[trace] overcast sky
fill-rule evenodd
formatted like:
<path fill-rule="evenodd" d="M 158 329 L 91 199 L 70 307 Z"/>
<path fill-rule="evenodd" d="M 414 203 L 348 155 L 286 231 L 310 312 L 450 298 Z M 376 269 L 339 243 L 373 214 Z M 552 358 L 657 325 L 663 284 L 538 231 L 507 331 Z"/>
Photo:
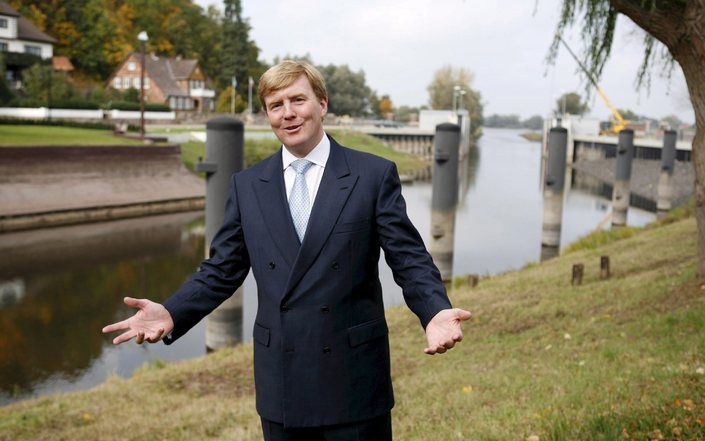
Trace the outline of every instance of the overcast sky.
<path fill-rule="evenodd" d="M 481 92 L 486 115 L 515 113 L 525 118 L 535 114 L 548 115 L 561 93 L 573 91 L 584 93 L 584 86 L 576 72 L 576 65 L 566 50 L 562 48 L 555 66 L 546 66 L 545 60 L 560 9 L 561 0 L 506 0 L 495 2 L 477 0 L 243 0 L 243 13 L 252 26 L 251 37 L 261 49 L 261 58 L 270 63 L 275 56 L 310 54 L 316 64 L 347 64 L 354 70 L 364 70 L 368 85 L 380 95 L 389 94 L 395 106 L 427 104 L 428 94 L 426 90 L 435 70 L 447 64 L 468 69 L 475 74 L 473 87 Z M 614 105 L 657 118 L 672 114 L 692 123 L 694 118 L 682 72 L 677 65 L 670 82 L 654 72 L 650 92 L 635 90 L 634 81 L 643 56 L 642 31 L 627 19 L 620 17 L 611 58 L 604 71 L 601 86 Z M 606 118 L 609 110 L 594 93 L 590 101 L 591 115 Z M 575 31 L 568 41 L 575 51 L 583 49 Z M 196 0 L 203 6 L 214 4 L 222 8 L 222 0 Z"/>

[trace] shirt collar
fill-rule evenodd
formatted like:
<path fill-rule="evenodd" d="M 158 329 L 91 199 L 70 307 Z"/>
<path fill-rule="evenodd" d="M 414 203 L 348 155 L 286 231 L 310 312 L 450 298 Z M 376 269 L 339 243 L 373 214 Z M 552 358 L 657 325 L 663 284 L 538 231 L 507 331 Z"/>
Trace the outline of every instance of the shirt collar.
<path fill-rule="evenodd" d="M 306 159 L 314 164 L 324 168 L 330 153 L 330 141 L 327 135 L 325 133 L 321 140 L 309 153 L 304 159 Z M 282 145 L 282 155 L 283 171 L 294 161 L 301 158 L 298 158 L 288 151 L 286 147 Z"/>

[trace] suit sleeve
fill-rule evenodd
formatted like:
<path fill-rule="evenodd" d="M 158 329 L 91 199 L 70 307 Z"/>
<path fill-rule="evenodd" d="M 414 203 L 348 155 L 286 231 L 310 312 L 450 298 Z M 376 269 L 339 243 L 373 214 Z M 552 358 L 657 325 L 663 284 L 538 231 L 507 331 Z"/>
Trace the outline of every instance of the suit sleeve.
<path fill-rule="evenodd" d="M 170 314 L 174 322 L 174 328 L 171 333 L 164 341 L 167 345 L 173 343 L 235 292 L 238 287 L 242 284 L 250 269 L 250 261 L 244 238 L 238 201 L 235 176 L 233 176 L 224 215 L 224 222 L 214 237 L 209 252 L 209 258 L 203 261 L 198 271 L 189 278 L 176 293 L 166 300 L 163 304 Z"/>
<path fill-rule="evenodd" d="M 401 185 L 395 163 L 390 163 L 382 178 L 376 203 L 376 224 L 381 246 L 384 251 L 386 261 L 392 270 L 395 281 L 402 289 L 406 304 L 418 317 L 424 329 L 430 320 L 441 310 L 451 308 L 451 304 L 449 300 L 439 272 L 425 246 L 420 235 L 408 217 L 405 202 L 401 192 Z"/>

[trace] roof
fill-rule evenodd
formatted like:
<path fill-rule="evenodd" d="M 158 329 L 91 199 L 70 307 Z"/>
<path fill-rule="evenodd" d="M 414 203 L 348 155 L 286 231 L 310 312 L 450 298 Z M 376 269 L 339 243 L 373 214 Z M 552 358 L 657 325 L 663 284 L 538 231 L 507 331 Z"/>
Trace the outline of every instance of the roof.
<path fill-rule="evenodd" d="M 0 1 L 0 14 L 10 16 L 19 17 L 20 15 L 16 10 L 11 7 L 8 3 L 4 1 Z"/>
<path fill-rule="evenodd" d="M 48 43 L 53 44 L 57 43 L 57 40 L 41 31 L 32 23 L 27 19 L 23 17 L 5 1 L 0 1 L 0 14 L 10 16 L 17 17 L 17 39 Z"/>
<path fill-rule="evenodd" d="M 17 38 L 21 40 L 27 40 L 54 44 L 58 41 L 41 31 L 33 24 L 27 19 L 21 16 L 17 19 L 18 25 Z"/>
<path fill-rule="evenodd" d="M 74 67 L 67 56 L 54 56 L 52 60 L 53 69 L 57 71 L 61 71 L 68 72 L 74 70 Z"/>
<path fill-rule="evenodd" d="M 145 70 L 152 81 L 156 82 L 158 86 L 166 96 L 188 96 L 188 91 L 180 86 L 177 81 L 182 80 L 186 80 L 190 77 L 199 62 L 194 59 L 171 58 L 158 56 L 152 54 L 145 56 Z M 139 60 L 141 55 L 140 53 L 133 53 L 132 55 Z"/>

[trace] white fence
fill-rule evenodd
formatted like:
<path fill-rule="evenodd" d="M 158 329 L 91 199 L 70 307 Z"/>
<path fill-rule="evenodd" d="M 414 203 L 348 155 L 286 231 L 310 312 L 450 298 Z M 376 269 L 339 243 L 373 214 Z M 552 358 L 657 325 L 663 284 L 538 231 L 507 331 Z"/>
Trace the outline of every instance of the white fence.
<path fill-rule="evenodd" d="M 126 120 L 140 120 L 140 111 L 109 110 L 105 112 L 109 119 Z M 174 111 L 169 112 L 165 112 L 145 111 L 144 114 L 145 119 L 150 120 L 174 120 L 176 116 Z"/>
<path fill-rule="evenodd" d="M 94 119 L 101 120 L 105 119 L 122 120 L 140 120 L 140 111 L 132 111 L 89 109 L 49 109 L 44 106 L 39 108 L 0 108 L 0 117 L 6 117 L 36 119 L 56 118 L 65 119 Z M 176 118 L 175 111 L 163 112 L 145 111 L 145 119 L 150 120 L 173 120 Z"/>

